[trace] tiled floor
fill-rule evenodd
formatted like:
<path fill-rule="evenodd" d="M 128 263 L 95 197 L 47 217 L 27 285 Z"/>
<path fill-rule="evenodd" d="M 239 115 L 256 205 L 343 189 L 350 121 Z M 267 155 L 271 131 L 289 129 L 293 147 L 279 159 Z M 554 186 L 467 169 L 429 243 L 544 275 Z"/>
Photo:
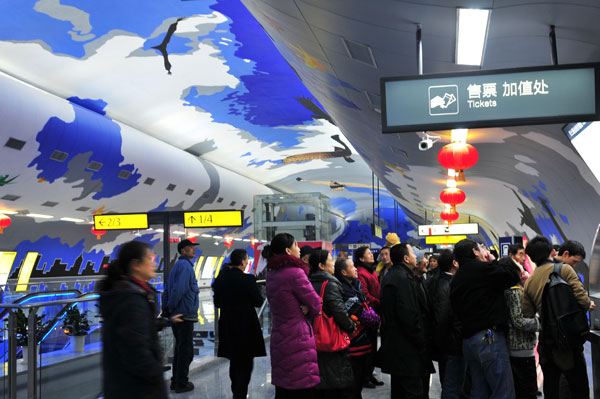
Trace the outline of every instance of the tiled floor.
<path fill-rule="evenodd" d="M 219 399 L 231 398 L 230 382 L 228 372 L 229 362 L 227 361 L 190 376 L 196 388 L 192 392 L 179 394 L 172 393 L 170 397 L 183 399 L 194 398 Z M 248 399 L 267 399 L 274 398 L 274 386 L 270 384 L 270 357 L 264 358 L 256 358 L 254 364 L 254 369 L 249 389 Z M 381 399 L 390 397 L 390 375 L 382 374 L 376 369 L 377 373 L 385 383 L 383 386 L 372 389 L 363 389 L 363 399 Z M 433 375 L 431 382 L 430 395 L 430 399 L 439 398 L 441 395 L 440 386 L 437 375 Z"/>

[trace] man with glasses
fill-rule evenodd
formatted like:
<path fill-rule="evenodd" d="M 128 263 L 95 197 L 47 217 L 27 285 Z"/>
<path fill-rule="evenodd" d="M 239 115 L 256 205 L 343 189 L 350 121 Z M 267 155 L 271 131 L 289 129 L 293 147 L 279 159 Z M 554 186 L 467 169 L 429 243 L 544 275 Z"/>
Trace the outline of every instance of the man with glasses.
<path fill-rule="evenodd" d="M 509 356 L 506 344 L 506 333 L 508 329 L 508 310 L 505 302 L 504 291 L 519 282 L 521 273 L 518 267 L 512 262 L 505 265 L 498 264 L 486 247 L 470 239 L 463 239 L 455 245 L 454 254 L 460 267 L 451 281 L 450 299 L 453 311 L 462 325 L 463 353 L 472 377 L 472 397 L 477 398 L 489 397 L 498 398 L 514 398 L 515 394 Z"/>

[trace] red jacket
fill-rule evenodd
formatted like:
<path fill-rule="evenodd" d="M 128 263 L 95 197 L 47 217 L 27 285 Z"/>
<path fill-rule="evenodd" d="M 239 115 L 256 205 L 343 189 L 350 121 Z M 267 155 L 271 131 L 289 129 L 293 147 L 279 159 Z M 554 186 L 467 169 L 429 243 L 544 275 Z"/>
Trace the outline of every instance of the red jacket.
<path fill-rule="evenodd" d="M 360 280 L 362 288 L 364 294 L 367 299 L 368 304 L 379 314 L 380 300 L 380 285 L 379 280 L 374 267 L 370 267 L 367 265 L 357 265 L 358 275 L 358 279 Z"/>

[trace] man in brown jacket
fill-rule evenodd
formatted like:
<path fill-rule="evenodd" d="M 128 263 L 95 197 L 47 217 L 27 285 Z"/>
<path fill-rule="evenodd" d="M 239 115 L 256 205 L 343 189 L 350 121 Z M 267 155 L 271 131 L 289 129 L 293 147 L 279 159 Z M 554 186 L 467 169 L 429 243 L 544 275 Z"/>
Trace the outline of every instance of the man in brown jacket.
<path fill-rule="evenodd" d="M 560 375 L 564 374 L 568 382 L 572 398 L 589 398 L 589 382 L 587 376 L 586 364 L 583 352 L 583 347 L 570 350 L 560 349 L 544 343 L 541 338 L 538 348 L 542 370 L 544 374 L 544 399 L 558 399 Z M 537 266 L 534 272 L 525 284 L 523 303 L 523 316 L 529 318 L 542 313 L 542 297 L 546 283 L 555 266 L 551 258 L 552 244 L 546 237 L 537 236 L 528 243 L 526 253 Z M 594 302 L 590 300 L 578 276 L 570 264 L 564 263 L 561 269 L 561 276 L 572 288 L 578 303 L 584 311 L 593 310 L 595 306 Z M 576 242 L 568 242 L 571 251 L 567 259 L 571 260 L 575 263 L 585 257 L 585 251 L 582 245 Z"/>

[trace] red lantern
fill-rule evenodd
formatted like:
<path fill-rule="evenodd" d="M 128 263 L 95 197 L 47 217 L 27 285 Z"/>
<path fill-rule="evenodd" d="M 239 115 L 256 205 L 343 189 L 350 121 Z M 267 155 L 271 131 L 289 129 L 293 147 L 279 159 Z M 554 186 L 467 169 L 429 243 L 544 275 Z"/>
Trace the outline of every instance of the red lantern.
<path fill-rule="evenodd" d="M 444 146 L 438 153 L 438 162 L 445 168 L 459 171 L 470 168 L 476 164 L 478 160 L 478 153 L 475 147 L 466 143 L 455 142 Z"/>
<path fill-rule="evenodd" d="M 228 248 L 229 250 L 233 244 L 233 240 L 229 237 L 226 237 L 224 243 Z"/>
<path fill-rule="evenodd" d="M 441 193 L 440 196 L 441 201 L 446 204 L 455 205 L 460 204 L 465 201 L 466 197 L 465 193 L 461 189 L 449 187 L 444 189 Z"/>
<path fill-rule="evenodd" d="M 258 248 L 259 243 L 260 242 L 256 241 L 253 237 L 251 240 L 251 244 L 250 244 L 253 249 L 256 250 L 257 246 Z"/>
<path fill-rule="evenodd" d="M 96 235 L 97 239 L 100 240 L 102 235 L 103 235 L 107 232 L 103 230 L 96 230 L 93 226 L 91 229 L 92 234 Z"/>
<path fill-rule="evenodd" d="M 451 222 L 457 220 L 459 216 L 459 213 L 457 213 L 455 208 L 450 208 L 443 211 L 442 211 L 440 215 L 441 219 L 446 220 L 444 221 Z"/>
<path fill-rule="evenodd" d="M 0 234 L 4 233 L 3 232 L 3 229 L 11 225 L 12 221 L 11 221 L 10 217 L 6 216 L 7 215 L 0 214 Z"/>

